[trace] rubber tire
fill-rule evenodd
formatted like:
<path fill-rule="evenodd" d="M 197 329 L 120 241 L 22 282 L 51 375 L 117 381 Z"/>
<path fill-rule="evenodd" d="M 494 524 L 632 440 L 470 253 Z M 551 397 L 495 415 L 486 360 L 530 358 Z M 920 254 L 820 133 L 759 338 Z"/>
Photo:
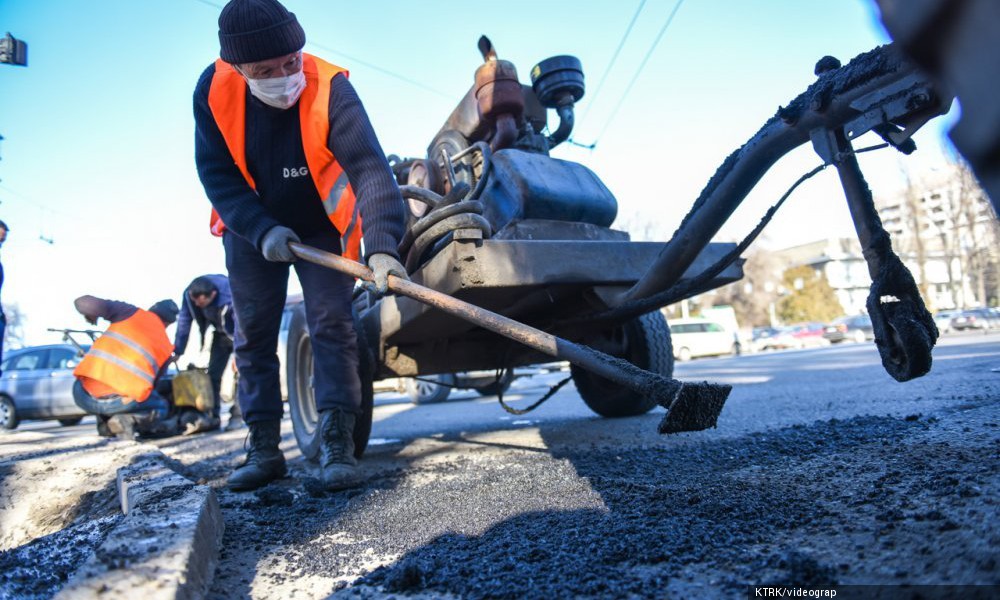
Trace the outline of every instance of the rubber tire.
<path fill-rule="evenodd" d="M 681 347 L 678 351 L 677 359 L 682 362 L 686 362 L 691 360 L 692 356 L 690 350 L 686 347 Z"/>
<path fill-rule="evenodd" d="M 0 396 L 0 429 L 13 430 L 17 428 L 19 424 L 19 417 L 12 399 L 6 396 Z"/>
<path fill-rule="evenodd" d="M 499 381 L 495 381 L 491 383 L 473 388 L 480 396 L 496 396 L 507 391 L 510 387 L 514 380 L 513 370 L 507 369 Z"/>
<path fill-rule="evenodd" d="M 66 427 L 73 426 L 78 424 L 82 421 L 83 417 L 73 417 L 71 418 L 64 418 L 58 419 L 59 425 Z"/>
<path fill-rule="evenodd" d="M 639 367 L 672 378 L 674 363 L 670 333 L 665 318 L 658 310 L 641 316 L 620 326 L 607 337 L 591 341 L 590 345 L 596 349 L 626 360 Z M 648 398 L 631 389 L 608 380 L 572 364 L 571 373 L 578 392 L 589 408 L 601 416 L 613 418 L 642 415 L 657 405 L 655 398 Z"/>
<path fill-rule="evenodd" d="M 413 404 L 420 405 L 438 403 L 445 401 L 449 396 L 455 383 L 455 376 L 452 374 L 441 374 L 433 376 L 421 376 L 421 380 L 411 378 L 405 379 L 405 390 L 410 399 Z M 436 378 L 441 384 L 431 383 L 425 379 Z"/>
<path fill-rule="evenodd" d="M 300 303 L 294 308 L 289 325 L 285 363 L 288 386 L 288 404 L 297 444 L 304 457 L 315 462 L 319 454 L 321 441 L 318 429 L 318 417 L 312 385 L 313 358 L 310 337 L 305 317 L 305 303 Z M 358 336 L 359 362 L 359 375 L 361 382 L 361 411 L 356 417 L 354 431 L 355 457 L 360 459 L 367 448 L 372 426 L 374 392 L 373 388 L 374 356 L 358 316 L 354 314 L 355 330 Z"/>

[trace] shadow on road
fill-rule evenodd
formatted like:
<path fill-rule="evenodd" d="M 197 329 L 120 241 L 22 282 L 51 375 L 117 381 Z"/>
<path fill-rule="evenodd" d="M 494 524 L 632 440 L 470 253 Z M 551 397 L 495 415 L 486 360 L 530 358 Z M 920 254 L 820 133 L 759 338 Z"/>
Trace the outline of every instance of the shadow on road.
<path fill-rule="evenodd" d="M 967 506 L 975 504 L 977 485 L 996 484 L 996 467 L 989 444 L 958 451 L 949 444 L 925 437 L 935 423 L 914 418 L 862 417 L 796 426 L 733 439 L 658 448 L 557 449 L 553 458 L 564 460 L 599 494 L 605 509 L 527 512 L 497 523 L 480 535 L 445 534 L 401 557 L 393 566 L 380 568 L 364 579 L 364 583 L 398 593 L 450 593 L 466 598 L 539 598 L 587 596 L 664 597 L 668 587 L 678 593 L 706 585 L 716 591 L 707 595 L 741 596 L 750 582 L 826 586 L 844 580 L 990 582 L 996 554 L 976 529 L 990 523 L 991 517 L 966 518 Z M 942 479 L 941 473 L 953 472 L 957 453 L 972 464 L 966 474 Z M 542 431 L 542 436 L 564 437 L 558 426 Z"/>

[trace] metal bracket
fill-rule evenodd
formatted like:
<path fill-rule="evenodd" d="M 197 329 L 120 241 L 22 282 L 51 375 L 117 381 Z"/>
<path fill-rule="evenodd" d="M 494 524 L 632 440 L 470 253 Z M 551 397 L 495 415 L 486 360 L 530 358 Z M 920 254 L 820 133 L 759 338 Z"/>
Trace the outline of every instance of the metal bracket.
<path fill-rule="evenodd" d="M 824 164 L 833 164 L 839 161 L 839 151 L 836 136 L 830 129 L 824 128 L 818 128 L 810 131 L 809 136 L 814 150 L 824 162 Z"/>

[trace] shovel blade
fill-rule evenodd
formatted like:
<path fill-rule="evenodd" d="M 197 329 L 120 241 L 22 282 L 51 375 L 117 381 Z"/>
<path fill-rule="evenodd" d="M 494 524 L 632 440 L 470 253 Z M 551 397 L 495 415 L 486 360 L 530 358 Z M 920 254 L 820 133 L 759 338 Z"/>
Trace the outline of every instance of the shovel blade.
<path fill-rule="evenodd" d="M 658 428 L 659 433 L 666 434 L 690 431 L 699 431 L 716 426 L 718 418 L 733 386 L 722 384 L 711 384 L 707 382 L 685 383 L 667 407 L 667 413 L 660 422 Z"/>

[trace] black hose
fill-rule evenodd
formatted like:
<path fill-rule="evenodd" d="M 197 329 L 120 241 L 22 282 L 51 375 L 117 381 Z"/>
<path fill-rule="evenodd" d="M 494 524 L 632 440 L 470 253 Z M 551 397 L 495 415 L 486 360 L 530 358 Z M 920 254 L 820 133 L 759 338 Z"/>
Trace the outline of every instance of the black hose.
<path fill-rule="evenodd" d="M 468 201 L 439 207 L 432 211 L 413 224 L 405 233 L 398 247 L 400 255 L 408 253 L 413 244 L 414 240 L 440 221 L 459 214 L 468 213 L 483 214 L 483 206 L 481 202 L 475 201 Z"/>
<path fill-rule="evenodd" d="M 437 208 L 458 203 L 464 200 L 468 194 L 471 187 L 467 182 L 456 182 L 449 191 L 443 198 Z M 426 218 L 426 215 L 421 218 Z"/>
<path fill-rule="evenodd" d="M 406 269 L 408 273 L 413 273 L 420 265 L 420 260 L 426 250 L 446 235 L 460 229 L 479 229 L 485 238 L 492 236 L 492 230 L 488 221 L 481 215 L 468 212 L 463 212 L 456 215 L 451 216 L 435 224 L 414 240 L 411 248 L 406 256 Z"/>
<path fill-rule="evenodd" d="M 399 187 L 401 193 L 404 198 L 417 200 L 424 203 L 431 209 L 433 209 L 440 205 L 443 200 L 443 197 L 428 189 L 412 185 L 405 185 Z"/>
<path fill-rule="evenodd" d="M 430 211 L 417 218 L 416 222 L 406 231 L 397 248 L 400 256 L 405 256 L 412 244 L 414 239 L 427 228 L 444 218 L 439 211 L 443 208 L 458 204 L 464 199 L 470 187 L 467 183 L 459 182 L 444 196 L 438 196 L 433 192 L 429 193 L 437 197 L 437 203 Z M 453 210 L 448 214 L 455 214 L 467 211 L 463 210 Z M 418 227 L 420 231 L 412 232 L 413 227 Z M 427 225 L 420 225 L 426 221 Z"/>
<path fill-rule="evenodd" d="M 487 220 L 481 216 L 484 212 L 484 206 L 478 200 L 484 189 L 492 169 L 492 151 L 487 143 L 481 141 L 475 143 L 457 156 L 465 160 L 471 152 L 479 151 L 482 158 L 482 168 L 474 189 L 470 192 L 470 184 L 458 180 L 446 195 L 442 197 L 427 190 L 406 185 L 400 188 L 405 196 L 413 196 L 422 201 L 426 197 L 432 201 L 426 204 L 434 206 L 431 210 L 419 218 L 406 231 L 398 247 L 399 255 L 405 257 L 407 271 L 411 273 L 420 266 L 420 262 L 427 250 L 450 233 L 458 229 L 471 228 L 480 230 L 485 238 L 492 236 L 492 228 Z M 471 158 L 468 171 L 472 172 Z"/>
<path fill-rule="evenodd" d="M 564 141 L 569 138 L 574 126 L 574 116 L 573 103 L 559 106 L 556 111 L 560 119 L 560 123 L 557 129 L 548 137 L 549 149 L 553 148 Z"/>
<path fill-rule="evenodd" d="M 478 200 L 484 188 L 490 174 L 492 165 L 492 152 L 489 147 L 485 142 L 478 142 L 473 145 L 481 151 L 483 164 L 479 179 L 477 180 L 476 185 L 470 197 L 471 200 Z"/>

